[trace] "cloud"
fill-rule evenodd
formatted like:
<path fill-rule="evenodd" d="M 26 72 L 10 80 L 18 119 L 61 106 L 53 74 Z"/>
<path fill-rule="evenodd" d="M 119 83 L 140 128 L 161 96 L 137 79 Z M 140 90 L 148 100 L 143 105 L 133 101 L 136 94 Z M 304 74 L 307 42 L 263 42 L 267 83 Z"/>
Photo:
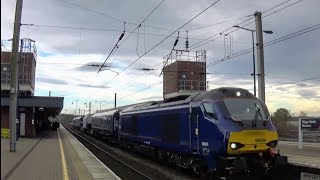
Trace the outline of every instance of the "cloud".
<path fill-rule="evenodd" d="M 44 82 L 50 84 L 63 85 L 67 85 L 68 83 L 67 81 L 63 80 L 56 79 L 44 77 L 37 77 L 36 80 L 42 82 Z"/>
<path fill-rule="evenodd" d="M 77 86 L 85 87 L 94 88 L 100 88 L 104 89 L 107 88 L 111 88 L 107 86 L 101 86 L 86 84 L 78 84 Z"/>
<path fill-rule="evenodd" d="M 301 97 L 308 98 L 319 98 L 320 96 L 319 92 L 318 92 L 315 90 L 306 89 L 304 90 L 299 90 L 298 93 Z"/>
<path fill-rule="evenodd" d="M 304 83 L 298 83 L 300 84 L 296 84 L 296 86 L 301 87 L 307 87 L 309 85 Z"/>
<path fill-rule="evenodd" d="M 280 91 L 283 91 L 284 92 L 288 90 L 288 88 L 282 87 L 277 87 L 276 89 Z"/>
<path fill-rule="evenodd" d="M 98 72 L 98 71 L 100 68 L 102 64 L 103 63 L 95 62 L 91 62 L 87 63 L 78 67 L 74 68 L 79 71 L 92 72 Z M 102 69 L 102 71 L 111 67 L 112 63 L 106 63 Z"/>

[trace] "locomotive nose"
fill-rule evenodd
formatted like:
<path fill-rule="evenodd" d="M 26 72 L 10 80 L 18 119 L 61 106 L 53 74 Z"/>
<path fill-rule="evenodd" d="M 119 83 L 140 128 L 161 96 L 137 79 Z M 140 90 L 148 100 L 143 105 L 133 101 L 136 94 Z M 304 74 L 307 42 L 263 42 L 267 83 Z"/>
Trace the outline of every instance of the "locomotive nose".
<path fill-rule="evenodd" d="M 228 155 L 229 154 L 245 154 L 263 152 L 267 150 L 271 147 L 272 148 L 274 148 L 277 144 L 278 137 L 277 132 L 266 130 L 242 130 L 244 131 L 236 132 L 231 132 L 229 138 L 227 150 Z"/>

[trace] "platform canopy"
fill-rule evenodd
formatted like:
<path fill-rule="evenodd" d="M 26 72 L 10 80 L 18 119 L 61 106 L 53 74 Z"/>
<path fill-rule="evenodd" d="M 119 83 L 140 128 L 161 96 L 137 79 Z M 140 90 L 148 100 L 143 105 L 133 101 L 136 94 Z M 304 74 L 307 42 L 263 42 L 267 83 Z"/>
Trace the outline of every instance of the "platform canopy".
<path fill-rule="evenodd" d="M 18 104 L 19 108 L 29 107 L 33 107 L 41 111 L 41 108 L 46 109 L 50 109 L 51 112 L 55 114 L 59 114 L 63 108 L 63 105 L 64 97 L 55 97 L 35 96 L 31 96 L 29 97 L 22 97 L 18 98 Z M 1 106 L 9 106 L 10 102 L 10 98 L 8 97 L 1 97 Z"/>

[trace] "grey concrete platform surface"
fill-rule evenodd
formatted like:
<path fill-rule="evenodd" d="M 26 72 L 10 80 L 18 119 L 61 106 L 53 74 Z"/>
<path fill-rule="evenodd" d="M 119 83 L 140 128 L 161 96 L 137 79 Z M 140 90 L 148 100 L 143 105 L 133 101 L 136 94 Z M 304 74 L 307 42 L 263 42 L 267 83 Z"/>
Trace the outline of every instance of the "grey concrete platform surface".
<path fill-rule="evenodd" d="M 98 179 L 115 180 L 120 180 L 120 178 L 101 162 L 89 151 L 74 137 L 62 126 L 60 126 L 60 127 L 62 134 L 66 135 L 69 141 L 72 145 L 79 156 L 81 160 L 85 166 L 89 171 L 94 179 Z"/>
<path fill-rule="evenodd" d="M 60 125 L 60 131 L 47 131 L 42 133 L 41 137 L 32 139 L 28 138 L 20 138 L 17 142 L 17 152 L 9 152 L 9 138 L 1 138 L 1 179 L 46 180 L 66 180 L 81 179 L 85 180 L 96 179 L 102 179 L 113 180 L 120 179 L 102 163 L 77 140 Z"/>
<path fill-rule="evenodd" d="M 288 156 L 288 161 L 293 164 L 303 166 L 309 167 L 318 168 L 320 169 L 320 143 L 303 143 L 303 146 L 302 150 L 298 149 L 298 144 L 297 142 L 285 141 L 279 141 L 277 148 L 280 149 L 280 153 L 284 155 Z"/>

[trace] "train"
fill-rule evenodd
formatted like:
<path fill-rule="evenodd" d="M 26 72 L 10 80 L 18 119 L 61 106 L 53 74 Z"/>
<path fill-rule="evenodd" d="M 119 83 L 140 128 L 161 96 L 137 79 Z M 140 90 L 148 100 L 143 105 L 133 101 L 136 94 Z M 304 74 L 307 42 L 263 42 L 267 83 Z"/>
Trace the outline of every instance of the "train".
<path fill-rule="evenodd" d="M 85 124 L 81 122 L 82 126 L 91 127 L 86 131 L 93 136 L 104 137 L 122 147 L 132 151 L 141 152 L 146 156 L 150 156 L 161 162 L 172 164 L 178 167 L 192 170 L 204 177 L 213 176 L 211 175 L 222 177 L 232 174 L 259 174 L 263 176 L 281 172 L 281 168 L 285 167 L 287 163 L 287 157 L 275 151 L 278 141 L 278 137 L 277 130 L 271 121 L 271 117 L 266 105 L 246 89 L 231 87 L 224 87 L 207 91 L 194 93 L 191 95 L 179 96 L 159 101 L 154 101 L 136 104 L 124 107 L 114 108 L 101 113 L 92 114 L 90 124 L 88 120 Z M 74 127 L 79 130 L 78 123 L 74 123 Z"/>
<path fill-rule="evenodd" d="M 83 127 L 83 117 L 85 116 L 81 116 L 73 118 L 71 123 L 74 129 L 81 130 Z"/>

